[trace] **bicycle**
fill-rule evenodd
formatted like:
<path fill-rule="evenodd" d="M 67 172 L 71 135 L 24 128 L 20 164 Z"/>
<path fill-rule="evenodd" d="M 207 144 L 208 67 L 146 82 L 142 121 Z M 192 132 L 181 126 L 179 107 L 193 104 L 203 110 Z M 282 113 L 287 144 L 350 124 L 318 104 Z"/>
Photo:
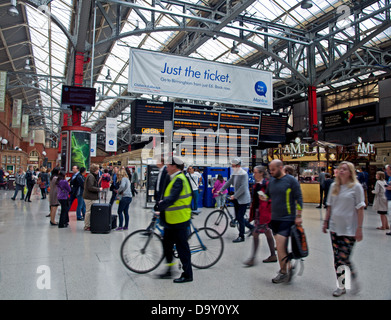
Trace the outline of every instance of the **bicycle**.
<path fill-rule="evenodd" d="M 220 207 L 220 208 L 213 211 L 209 214 L 205 220 L 204 226 L 215 230 L 222 236 L 226 231 L 228 227 L 228 221 L 229 219 L 229 224 L 231 228 L 239 227 L 238 224 L 237 220 L 235 218 L 228 209 L 227 202 L 230 201 L 230 197 L 226 197 L 226 200 L 223 207 Z"/>
<path fill-rule="evenodd" d="M 136 230 L 124 239 L 120 251 L 121 259 L 127 269 L 136 273 L 142 274 L 150 272 L 157 268 L 164 259 L 163 240 L 164 231 L 158 225 L 159 220 L 158 215 L 154 212 L 151 224 L 147 229 Z M 189 230 L 190 234 L 188 240 L 191 253 L 191 258 L 192 266 L 201 269 L 209 268 L 217 263 L 220 259 L 224 250 L 224 243 L 220 234 L 213 229 L 204 227 L 197 229 L 190 219 L 190 225 Z M 174 247 L 174 258 L 178 256 Z M 155 232 L 156 228 L 161 234 Z"/>
<path fill-rule="evenodd" d="M 222 236 L 226 231 L 228 227 L 228 220 L 229 222 L 229 226 L 233 228 L 237 227 L 239 230 L 239 224 L 236 219 L 231 213 L 229 209 L 228 210 L 227 202 L 230 201 L 230 197 L 228 196 L 225 201 L 224 206 L 211 212 L 207 217 L 205 220 L 204 227 L 211 228 L 215 230 Z"/>

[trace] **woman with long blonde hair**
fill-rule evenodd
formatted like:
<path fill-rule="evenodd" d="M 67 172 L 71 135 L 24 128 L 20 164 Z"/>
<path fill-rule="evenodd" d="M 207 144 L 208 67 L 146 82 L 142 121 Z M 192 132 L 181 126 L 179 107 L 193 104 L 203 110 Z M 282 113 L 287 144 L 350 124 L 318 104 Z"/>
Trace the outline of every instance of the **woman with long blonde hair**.
<path fill-rule="evenodd" d="M 352 293 L 358 293 L 359 289 L 356 272 L 350 260 L 350 256 L 352 252 L 355 242 L 363 239 L 362 229 L 365 203 L 364 191 L 361 185 L 356 178 L 355 168 L 353 164 L 344 160 L 339 166 L 335 182 L 331 185 L 327 200 L 327 212 L 323 227 L 323 232 L 326 233 L 328 228 L 330 232 L 332 245 L 334 256 L 334 265 L 337 277 L 338 288 L 333 292 L 333 296 L 338 297 L 346 293 L 344 280 L 346 267 L 350 271 L 351 277 Z"/>
<path fill-rule="evenodd" d="M 129 216 L 128 211 L 130 204 L 132 201 L 131 184 L 126 170 L 123 168 L 117 173 L 117 181 L 119 185 L 118 193 L 119 203 L 117 212 L 119 220 L 119 225 L 116 231 L 124 230 L 128 230 Z M 123 219 L 125 216 L 125 222 L 123 225 Z"/>

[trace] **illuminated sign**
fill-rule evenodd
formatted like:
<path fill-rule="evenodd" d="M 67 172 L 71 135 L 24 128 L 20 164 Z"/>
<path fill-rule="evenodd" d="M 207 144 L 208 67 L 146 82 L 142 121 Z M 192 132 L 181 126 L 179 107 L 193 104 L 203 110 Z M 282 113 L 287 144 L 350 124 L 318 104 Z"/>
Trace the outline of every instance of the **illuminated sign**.
<path fill-rule="evenodd" d="M 357 150 L 358 156 L 366 157 L 370 155 L 371 154 L 375 154 L 375 149 L 374 144 L 368 143 L 370 142 L 366 143 L 363 142 L 361 137 L 358 137 L 358 143 Z"/>

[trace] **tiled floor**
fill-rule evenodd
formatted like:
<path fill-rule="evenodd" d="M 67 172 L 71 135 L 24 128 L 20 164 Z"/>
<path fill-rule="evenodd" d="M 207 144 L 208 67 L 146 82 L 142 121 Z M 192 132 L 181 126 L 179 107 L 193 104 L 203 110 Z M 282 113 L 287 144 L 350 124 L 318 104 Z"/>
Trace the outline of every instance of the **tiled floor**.
<path fill-rule="evenodd" d="M 308 239 L 310 254 L 304 262 L 304 275 L 295 277 L 291 284 L 273 284 L 271 280 L 278 270 L 278 264 L 265 264 L 261 262 L 251 268 L 244 267 L 243 263 L 249 256 L 252 245 L 252 238 L 247 238 L 245 242 L 236 244 L 231 242 L 237 235 L 237 230 L 230 228 L 224 236 L 225 248 L 222 259 L 213 268 L 202 270 L 194 268 L 194 281 L 186 284 L 175 284 L 170 280 L 159 280 L 154 277 L 163 270 L 163 266 L 149 274 L 135 274 L 127 270 L 122 264 L 119 253 L 121 243 L 128 233 L 147 226 L 151 216 L 149 210 L 143 208 L 145 201 L 143 192 L 135 197 L 131 205 L 130 214 L 130 227 L 128 231 L 114 231 L 109 234 L 93 234 L 83 231 L 84 222 L 76 221 L 75 212 L 70 213 L 70 226 L 65 229 L 49 226 L 49 219 L 44 216 L 48 213 L 48 202 L 37 196 L 32 197 L 32 203 L 11 199 L 11 191 L 0 190 L 0 299 L 146 299 L 150 300 L 165 299 L 175 300 L 190 299 L 248 300 L 265 299 L 334 299 L 332 293 L 336 285 L 333 266 L 332 250 L 329 235 L 321 233 L 321 218 L 325 213 L 325 209 L 316 209 L 314 204 L 306 204 L 303 215 L 305 228 Z M 378 215 L 370 208 L 365 211 L 364 240 L 356 245 L 353 254 L 353 259 L 362 288 L 361 293 L 355 297 L 349 293 L 337 299 L 391 299 L 391 237 L 376 229 L 380 221 Z M 258 256 L 260 261 L 268 256 L 267 244 L 263 235 Z M 202 214 L 193 220 L 196 226 L 201 226 L 207 214 L 212 209 L 203 209 Z M 118 208 L 114 204 L 113 212 Z"/>

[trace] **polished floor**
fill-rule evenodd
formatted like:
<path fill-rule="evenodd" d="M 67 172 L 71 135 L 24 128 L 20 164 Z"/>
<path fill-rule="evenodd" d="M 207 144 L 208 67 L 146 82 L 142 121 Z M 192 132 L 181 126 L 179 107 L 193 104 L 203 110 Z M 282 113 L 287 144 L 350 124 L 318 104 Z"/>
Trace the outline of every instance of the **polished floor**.
<path fill-rule="evenodd" d="M 333 266 L 332 250 L 329 235 L 321 233 L 321 220 L 326 210 L 315 208 L 316 204 L 306 204 L 303 213 L 304 225 L 308 239 L 310 253 L 304 263 L 304 272 L 302 276 L 296 276 L 290 284 L 275 284 L 271 282 L 278 270 L 278 264 L 264 264 L 260 261 L 269 255 L 265 238 L 261 237 L 261 243 L 258 255 L 259 264 L 250 268 L 244 267 L 243 263 L 249 256 L 252 246 L 252 238 L 248 238 L 242 243 L 231 243 L 237 235 L 236 229 L 229 229 L 224 236 L 225 246 L 223 257 L 214 267 L 204 270 L 194 269 L 194 282 L 176 285 L 170 280 L 161 280 L 154 277 L 163 270 L 163 266 L 149 274 L 140 275 L 130 272 L 122 264 L 119 254 L 120 246 L 125 236 L 134 230 L 146 227 L 151 217 L 149 209 L 144 209 L 145 194 L 141 193 L 134 198 L 130 210 L 130 227 L 128 231 L 114 231 L 109 234 L 93 234 L 83 231 L 84 223 L 76 220 L 75 212 L 70 212 L 70 226 L 65 229 L 49 226 L 49 218 L 45 217 L 48 212 L 48 202 L 33 195 L 31 204 L 18 200 L 11 201 L 12 191 L 0 191 L 0 299 L 52 299 L 56 300 L 105 299 L 158 300 L 162 299 L 177 300 L 187 299 L 204 300 L 215 299 L 219 300 L 330 299 L 391 299 L 391 237 L 376 229 L 380 222 L 378 215 L 370 207 L 365 211 L 364 240 L 355 246 L 352 259 L 357 271 L 362 290 L 358 295 L 346 294 L 339 298 L 331 297 L 336 285 Z M 194 219 L 195 225 L 201 226 L 207 214 L 212 209 L 203 209 L 201 214 Z M 113 212 L 118 208 L 114 204 Z"/>

